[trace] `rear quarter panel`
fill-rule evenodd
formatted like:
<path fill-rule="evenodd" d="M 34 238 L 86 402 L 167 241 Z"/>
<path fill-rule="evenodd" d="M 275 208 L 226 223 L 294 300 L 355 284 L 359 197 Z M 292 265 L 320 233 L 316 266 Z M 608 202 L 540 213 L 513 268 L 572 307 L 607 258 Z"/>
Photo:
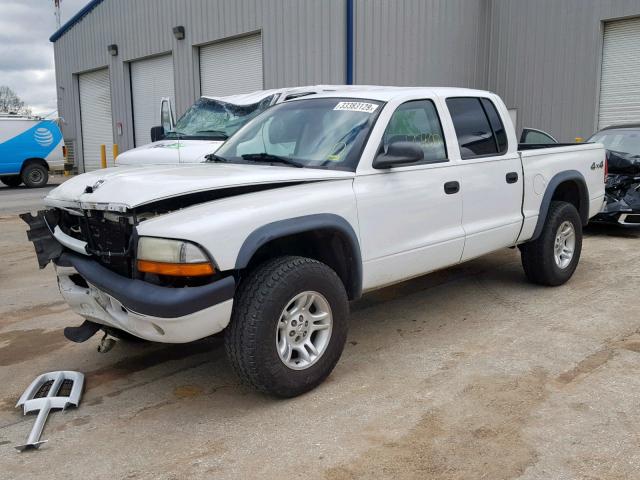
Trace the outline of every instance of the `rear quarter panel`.
<path fill-rule="evenodd" d="M 604 169 L 598 165 L 605 160 L 605 150 L 601 144 L 577 144 L 573 146 L 566 146 L 525 151 L 521 152 L 524 175 L 524 194 L 523 207 L 524 223 L 519 242 L 525 241 L 531 238 L 535 229 L 544 195 L 553 177 L 562 172 L 569 171 L 576 171 L 583 175 L 588 190 L 589 210 L 589 219 L 599 213 L 603 205 L 605 189 L 604 178 Z"/>

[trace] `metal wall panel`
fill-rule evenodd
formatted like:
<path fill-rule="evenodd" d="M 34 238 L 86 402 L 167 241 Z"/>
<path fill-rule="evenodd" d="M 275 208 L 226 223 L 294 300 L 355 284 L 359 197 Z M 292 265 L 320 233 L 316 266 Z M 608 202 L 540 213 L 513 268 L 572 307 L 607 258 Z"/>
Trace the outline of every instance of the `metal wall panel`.
<path fill-rule="evenodd" d="M 355 0 L 355 84 L 370 84 L 424 86 L 449 86 L 482 88 L 485 82 L 487 61 L 487 24 L 488 0 L 404 0 L 398 1 L 376 0 Z"/>
<path fill-rule="evenodd" d="M 640 0 L 490 0 L 490 34 L 488 71 L 486 87 L 502 96 L 508 107 L 518 110 L 518 129 L 533 127 L 547 131 L 560 141 L 573 141 L 575 137 L 588 138 L 597 128 L 598 104 L 602 50 L 603 22 L 612 19 L 640 15 Z"/>
<path fill-rule="evenodd" d="M 634 18 L 605 23 L 602 62 L 598 129 L 603 128 L 607 126 L 640 122 L 640 18 Z"/>
<path fill-rule="evenodd" d="M 263 52 L 261 34 L 251 35 L 230 40 L 218 42 L 200 47 L 199 51 L 201 95 L 214 96 L 223 96 L 247 93 L 263 89 Z M 225 72 L 221 76 L 220 72 Z"/>
<path fill-rule="evenodd" d="M 174 72 L 172 55 L 163 55 L 133 62 L 130 66 L 131 82 L 131 92 L 133 108 L 135 144 L 140 146 L 151 142 L 150 128 L 161 124 L 160 114 L 161 104 L 161 99 L 167 97 L 171 99 L 172 105 L 175 104 Z"/>

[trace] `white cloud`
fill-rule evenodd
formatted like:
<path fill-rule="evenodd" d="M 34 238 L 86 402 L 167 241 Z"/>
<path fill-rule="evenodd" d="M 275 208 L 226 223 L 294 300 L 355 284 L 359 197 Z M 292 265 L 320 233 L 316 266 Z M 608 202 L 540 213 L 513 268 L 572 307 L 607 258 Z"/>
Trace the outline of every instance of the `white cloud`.
<path fill-rule="evenodd" d="M 0 0 L 0 72 L 0 85 L 9 85 L 35 113 L 45 114 L 56 110 L 56 91 L 53 52 L 53 46 L 48 39 L 56 29 L 53 0 Z M 62 18 L 63 24 L 90 0 L 61 0 Z"/>

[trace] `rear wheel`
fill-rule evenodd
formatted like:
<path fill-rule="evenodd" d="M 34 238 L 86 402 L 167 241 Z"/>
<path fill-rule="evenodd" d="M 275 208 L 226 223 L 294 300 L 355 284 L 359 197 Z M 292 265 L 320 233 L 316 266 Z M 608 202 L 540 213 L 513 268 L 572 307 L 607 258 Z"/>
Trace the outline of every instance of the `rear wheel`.
<path fill-rule="evenodd" d="M 242 380 L 260 391 L 282 397 L 293 397 L 316 387 L 330 374 L 340 357 L 344 347 L 347 333 L 348 301 L 345 289 L 340 279 L 334 271 L 326 265 L 315 260 L 302 257 L 286 256 L 269 261 L 254 270 L 242 284 L 236 296 L 233 315 L 225 334 L 225 345 L 230 362 Z"/>
<path fill-rule="evenodd" d="M 34 188 L 44 187 L 48 181 L 48 171 L 45 165 L 38 163 L 29 163 L 23 170 L 21 176 L 22 176 L 22 180 L 27 187 Z"/>
<path fill-rule="evenodd" d="M 10 187 L 18 187 L 22 182 L 22 178 L 18 175 L 13 175 L 9 176 L 2 176 L 0 177 L 0 181 L 4 184 Z"/>
<path fill-rule="evenodd" d="M 522 263 L 527 278 L 534 283 L 551 286 L 555 286 L 563 284 L 570 279 L 578 265 L 582 244 L 582 223 L 578 212 L 573 205 L 565 202 L 556 201 L 551 203 L 543 229 L 539 237 L 534 241 L 525 244 L 520 247 Z"/>

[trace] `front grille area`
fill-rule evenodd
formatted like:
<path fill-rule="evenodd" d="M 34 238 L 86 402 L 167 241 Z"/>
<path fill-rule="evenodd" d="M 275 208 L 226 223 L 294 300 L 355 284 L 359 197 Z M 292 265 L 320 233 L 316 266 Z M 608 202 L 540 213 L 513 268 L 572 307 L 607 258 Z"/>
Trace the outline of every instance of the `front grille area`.
<path fill-rule="evenodd" d="M 131 278 L 133 273 L 132 266 L 132 237 L 133 229 L 129 217 L 124 216 L 108 218 L 111 214 L 98 211 L 89 211 L 83 216 L 77 216 L 65 211 L 61 211 L 59 225 L 65 233 L 77 239 L 87 242 L 90 252 L 102 265 L 119 274 Z"/>

